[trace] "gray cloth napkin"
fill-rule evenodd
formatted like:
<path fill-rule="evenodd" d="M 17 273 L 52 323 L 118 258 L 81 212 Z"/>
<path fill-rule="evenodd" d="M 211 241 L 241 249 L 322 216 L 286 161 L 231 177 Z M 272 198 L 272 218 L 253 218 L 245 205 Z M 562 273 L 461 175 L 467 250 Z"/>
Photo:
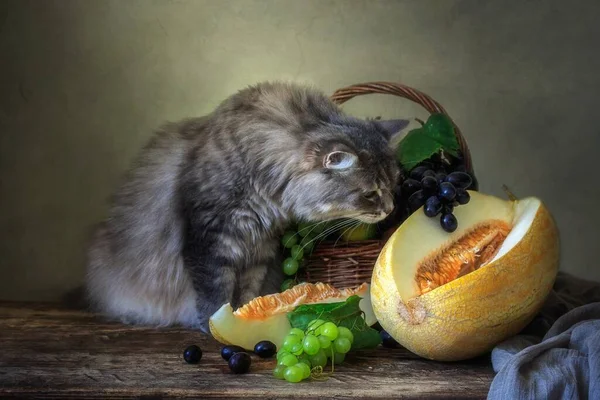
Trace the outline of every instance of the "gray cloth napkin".
<path fill-rule="evenodd" d="M 488 394 L 488 400 L 521 399 L 578 399 L 600 400 L 600 283 L 583 280 L 562 272 L 557 277 L 554 288 L 536 319 L 520 334 L 497 345 L 492 352 L 492 364 L 496 374 Z"/>

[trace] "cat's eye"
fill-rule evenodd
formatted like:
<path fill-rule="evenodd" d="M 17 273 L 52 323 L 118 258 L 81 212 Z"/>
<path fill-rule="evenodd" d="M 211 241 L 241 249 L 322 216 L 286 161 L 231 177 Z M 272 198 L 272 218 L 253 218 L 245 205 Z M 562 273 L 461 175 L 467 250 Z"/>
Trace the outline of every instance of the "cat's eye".
<path fill-rule="evenodd" d="M 370 201 L 375 201 L 379 196 L 378 191 L 370 191 L 372 192 L 368 192 L 363 195 L 364 198 Z"/>

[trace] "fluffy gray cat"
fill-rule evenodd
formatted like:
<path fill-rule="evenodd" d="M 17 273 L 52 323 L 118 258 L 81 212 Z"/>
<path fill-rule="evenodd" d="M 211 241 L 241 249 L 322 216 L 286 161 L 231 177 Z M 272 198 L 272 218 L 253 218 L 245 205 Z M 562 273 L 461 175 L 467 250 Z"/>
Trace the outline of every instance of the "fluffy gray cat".
<path fill-rule="evenodd" d="M 408 125 L 408 120 L 377 121 L 356 119 L 346 115 L 323 94 L 312 88 L 288 83 L 261 83 L 238 92 L 223 102 L 210 115 L 165 126 L 152 137 L 114 197 L 108 218 L 97 227 L 89 250 L 86 289 L 88 298 L 99 312 L 128 323 L 162 326 L 176 324 L 208 331 L 208 318 L 223 304 L 229 302 L 236 307 L 261 294 L 277 292 L 283 278 L 280 263 L 280 238 L 290 221 L 323 221 L 342 218 L 350 218 L 369 223 L 379 222 L 392 212 L 394 205 L 392 192 L 400 173 L 393 156 L 392 139 Z"/>

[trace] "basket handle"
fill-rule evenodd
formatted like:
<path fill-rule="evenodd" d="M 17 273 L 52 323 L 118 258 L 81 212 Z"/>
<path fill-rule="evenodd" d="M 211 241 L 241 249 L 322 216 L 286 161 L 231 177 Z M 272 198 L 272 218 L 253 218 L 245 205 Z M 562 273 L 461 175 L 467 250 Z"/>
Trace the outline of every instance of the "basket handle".
<path fill-rule="evenodd" d="M 398 96 L 412 101 L 422 106 L 430 113 L 443 113 L 451 120 L 455 128 L 455 134 L 464 158 L 465 168 L 474 176 L 470 151 L 462 134 L 459 128 L 442 106 L 428 95 L 418 90 L 405 85 L 389 82 L 370 82 L 366 83 L 357 84 L 336 90 L 330 98 L 335 103 L 340 105 L 355 97 L 368 94 L 388 94 Z"/>

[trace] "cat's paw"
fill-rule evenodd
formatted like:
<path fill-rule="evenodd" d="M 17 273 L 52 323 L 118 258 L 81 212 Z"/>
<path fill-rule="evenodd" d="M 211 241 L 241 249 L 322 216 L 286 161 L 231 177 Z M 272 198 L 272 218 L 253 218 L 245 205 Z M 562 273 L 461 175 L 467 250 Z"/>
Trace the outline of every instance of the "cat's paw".
<path fill-rule="evenodd" d="M 210 335 L 211 334 L 208 321 L 203 321 L 205 322 L 202 322 L 195 328 L 201 331 L 202 333 Z"/>
<path fill-rule="evenodd" d="M 248 303 L 255 298 L 259 296 L 259 294 L 251 291 L 246 291 L 240 295 L 239 301 L 237 304 L 233 305 L 234 309 L 238 308 Z"/>
<path fill-rule="evenodd" d="M 209 321 L 210 316 L 204 317 L 198 315 L 193 316 L 180 321 L 180 323 L 184 328 L 188 329 L 199 330 L 204 333 L 210 334 Z"/>
<path fill-rule="evenodd" d="M 200 319 L 200 318 L 188 325 L 188 328 L 196 330 L 200 330 L 202 332 L 206 334 L 210 334 L 209 322 L 208 318 L 206 319 Z"/>

